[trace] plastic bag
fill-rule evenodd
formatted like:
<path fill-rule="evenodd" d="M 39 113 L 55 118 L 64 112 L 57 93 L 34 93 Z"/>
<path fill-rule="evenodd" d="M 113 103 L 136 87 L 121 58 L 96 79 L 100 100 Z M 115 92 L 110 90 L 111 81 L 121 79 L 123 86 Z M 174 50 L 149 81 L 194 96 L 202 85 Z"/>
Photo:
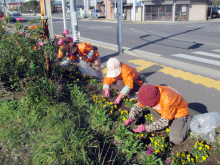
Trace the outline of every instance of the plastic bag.
<path fill-rule="evenodd" d="M 203 140 L 206 140 L 210 142 L 214 142 L 215 134 L 215 127 L 216 129 L 219 125 L 220 127 L 220 117 L 219 113 L 215 112 L 210 112 L 212 113 L 208 113 L 196 115 L 194 116 L 190 123 L 190 129 L 195 135 L 199 135 Z"/>
<path fill-rule="evenodd" d="M 86 75 L 93 76 L 98 78 L 98 74 L 97 73 L 93 68 L 88 65 L 86 61 L 80 60 L 79 67 L 80 72 L 81 70 L 82 75 Z"/>

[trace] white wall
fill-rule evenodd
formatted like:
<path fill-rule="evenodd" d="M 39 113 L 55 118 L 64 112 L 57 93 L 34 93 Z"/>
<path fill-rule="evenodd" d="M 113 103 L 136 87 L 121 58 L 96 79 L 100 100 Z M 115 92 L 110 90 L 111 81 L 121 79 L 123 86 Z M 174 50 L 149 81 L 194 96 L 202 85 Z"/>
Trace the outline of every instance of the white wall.
<path fill-rule="evenodd" d="M 204 2 L 191 2 L 191 4 L 189 6 L 189 21 L 198 20 L 196 21 L 203 20 L 205 21 L 207 18 L 206 19 L 207 9 L 207 4 Z"/>

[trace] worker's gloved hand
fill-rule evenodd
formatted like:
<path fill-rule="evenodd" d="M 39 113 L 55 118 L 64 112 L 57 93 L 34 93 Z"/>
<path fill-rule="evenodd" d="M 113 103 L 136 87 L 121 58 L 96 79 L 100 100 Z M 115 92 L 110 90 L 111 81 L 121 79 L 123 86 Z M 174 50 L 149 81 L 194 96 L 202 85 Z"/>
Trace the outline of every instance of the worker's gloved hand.
<path fill-rule="evenodd" d="M 110 96 L 110 93 L 108 88 L 105 88 L 105 96 L 108 97 Z"/>
<path fill-rule="evenodd" d="M 141 132 L 145 132 L 146 130 L 144 125 L 138 125 L 138 128 L 133 131 L 140 133 Z"/>
<path fill-rule="evenodd" d="M 87 60 L 88 57 L 86 56 L 82 57 L 85 59 L 83 60 Z"/>
<path fill-rule="evenodd" d="M 125 121 L 125 126 L 132 125 L 134 120 L 132 119 L 134 118 L 129 118 L 129 119 Z"/>
<path fill-rule="evenodd" d="M 68 53 L 69 58 L 70 57 L 73 56 L 72 53 Z"/>
<path fill-rule="evenodd" d="M 58 62 L 62 62 L 62 59 L 60 58 L 58 58 Z"/>
<path fill-rule="evenodd" d="M 114 104 L 119 104 L 121 100 L 122 96 L 123 98 L 123 93 L 122 95 L 121 93 L 115 101 Z"/>

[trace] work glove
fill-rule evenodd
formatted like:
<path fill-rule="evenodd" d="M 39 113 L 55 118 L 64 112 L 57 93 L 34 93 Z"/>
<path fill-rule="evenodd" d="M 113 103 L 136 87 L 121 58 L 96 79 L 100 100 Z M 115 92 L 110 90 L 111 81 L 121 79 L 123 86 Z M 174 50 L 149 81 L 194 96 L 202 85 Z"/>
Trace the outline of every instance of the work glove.
<path fill-rule="evenodd" d="M 147 131 L 146 130 L 146 129 L 144 125 L 138 125 L 138 128 L 134 130 L 134 131 L 138 133 L 143 132 Z"/>
<path fill-rule="evenodd" d="M 119 104 L 121 100 L 121 99 L 123 96 L 123 94 L 119 94 L 118 98 L 115 100 L 114 104 Z"/>
<path fill-rule="evenodd" d="M 105 96 L 108 97 L 110 96 L 110 93 L 108 88 L 105 88 Z"/>
<path fill-rule="evenodd" d="M 134 118 L 129 118 L 129 119 L 125 121 L 125 126 L 132 125 L 134 120 L 132 119 Z"/>

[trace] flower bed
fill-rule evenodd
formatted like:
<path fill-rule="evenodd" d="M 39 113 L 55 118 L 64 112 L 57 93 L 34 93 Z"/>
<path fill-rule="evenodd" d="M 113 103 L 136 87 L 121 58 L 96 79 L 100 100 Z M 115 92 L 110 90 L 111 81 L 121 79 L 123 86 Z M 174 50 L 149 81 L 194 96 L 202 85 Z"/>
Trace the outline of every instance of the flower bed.
<path fill-rule="evenodd" d="M 35 28 L 31 28 L 21 31 L 23 27 L 21 22 L 17 22 L 16 27 L 17 31 L 13 34 L 9 34 L 5 33 L 5 28 L 0 30 L 4 32 L 0 34 L 1 39 L 0 44 L 0 69 L 1 73 L 0 78 L 1 91 L 0 92 L 0 121 L 1 125 L 0 134 L 1 164 L 100 164 L 128 164 L 132 163 L 145 164 L 217 164 L 220 159 L 218 154 L 219 148 L 218 140 L 214 143 L 207 143 L 198 138 L 190 134 L 184 142 L 178 145 L 175 145 L 169 142 L 169 129 L 167 128 L 161 131 L 138 133 L 132 132 L 136 125 L 149 123 L 153 121 L 152 116 L 146 108 L 133 125 L 128 127 L 124 127 L 124 122 L 128 117 L 129 112 L 135 101 L 129 99 L 124 97 L 120 105 L 114 105 L 114 101 L 118 95 L 118 91 L 113 88 L 110 89 L 111 98 L 105 98 L 102 88 L 102 82 L 97 80 L 93 77 L 82 75 L 76 66 L 70 66 L 65 69 L 60 68 L 55 55 L 58 48 L 56 42 L 50 39 L 45 43 L 42 39 L 42 28 L 39 23 Z M 48 77 L 45 54 L 51 57 L 52 75 Z M 19 99 L 15 100 L 13 96 L 19 94 Z M 4 24 L 0 27 L 4 28 Z M 27 39 L 27 34 L 30 35 Z"/>

